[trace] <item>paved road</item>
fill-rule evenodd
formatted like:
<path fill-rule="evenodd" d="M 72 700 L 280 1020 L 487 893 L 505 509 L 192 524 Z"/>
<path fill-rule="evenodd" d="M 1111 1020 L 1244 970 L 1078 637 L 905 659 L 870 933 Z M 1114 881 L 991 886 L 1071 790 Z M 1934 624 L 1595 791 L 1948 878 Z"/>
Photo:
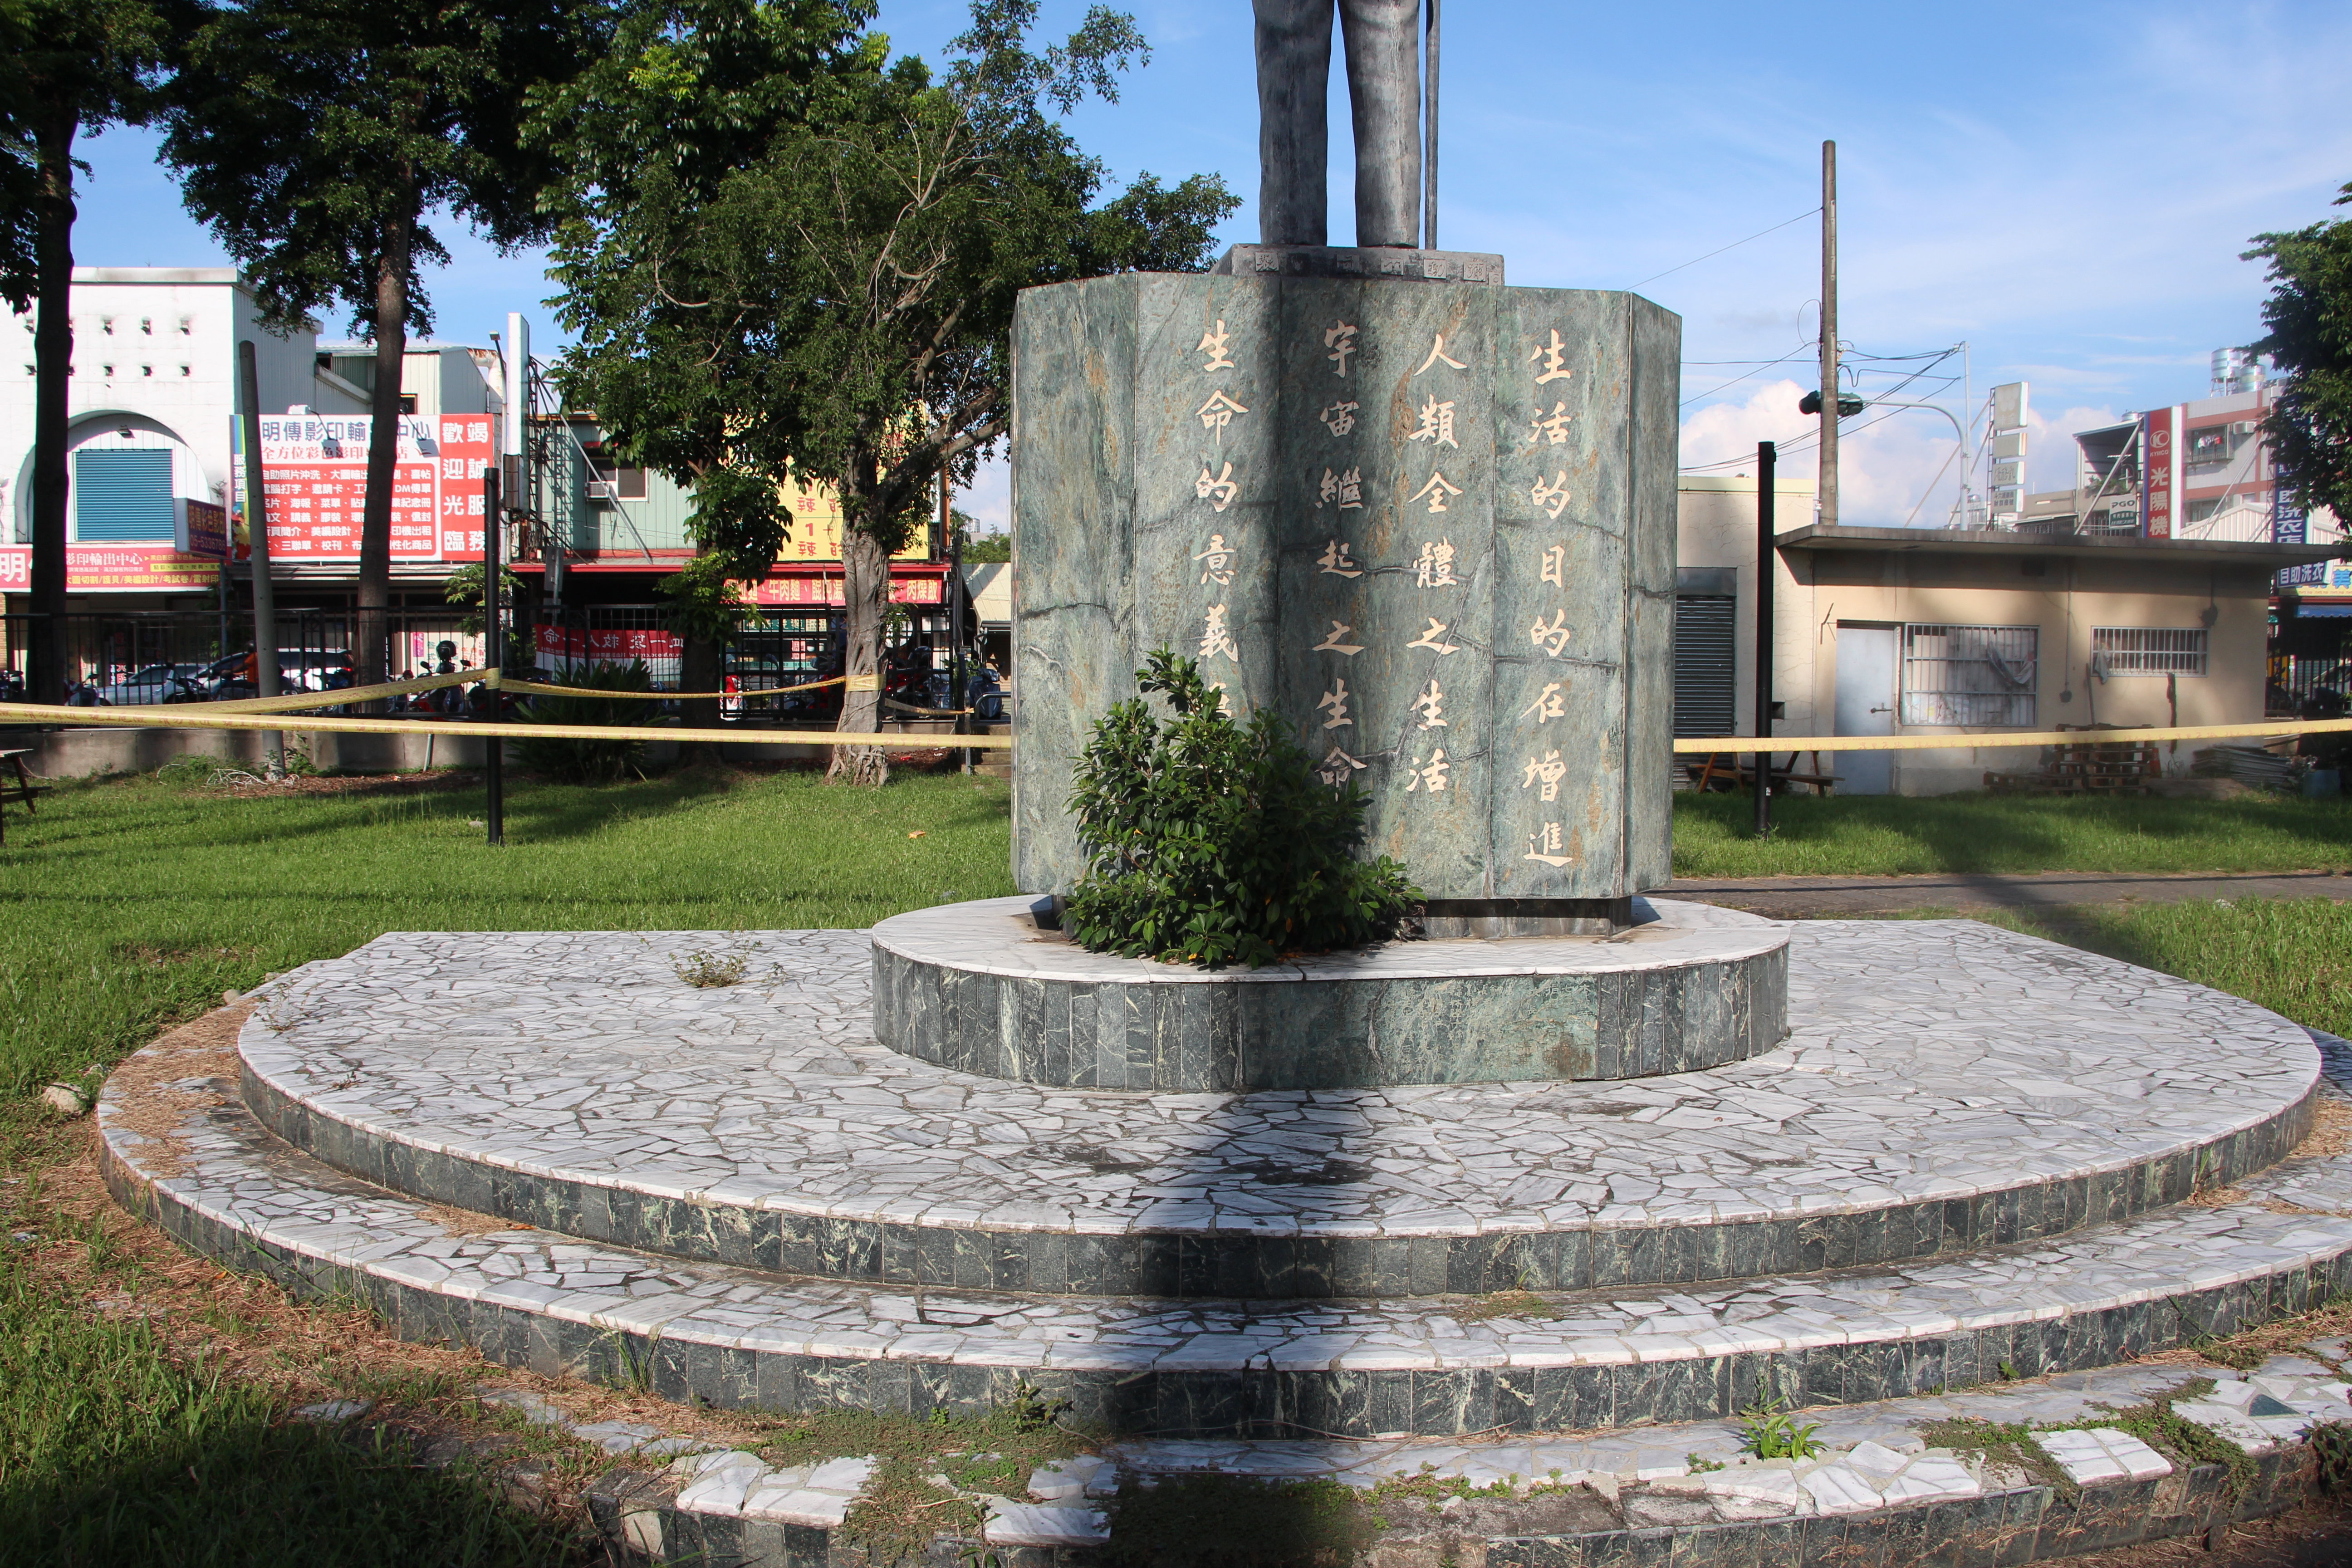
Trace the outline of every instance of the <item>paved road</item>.
<path fill-rule="evenodd" d="M 2318 897 L 2352 901 L 2352 875 L 2324 871 L 2198 875 L 2062 873 L 2027 875 L 1943 874 L 1915 876 L 1796 877 L 1677 879 L 1656 891 L 1782 918 L 1895 911 L 1927 907 L 1962 909 L 1994 907 L 2028 910 L 2126 901 L 2166 902 L 2225 898 L 2298 899 Z"/>

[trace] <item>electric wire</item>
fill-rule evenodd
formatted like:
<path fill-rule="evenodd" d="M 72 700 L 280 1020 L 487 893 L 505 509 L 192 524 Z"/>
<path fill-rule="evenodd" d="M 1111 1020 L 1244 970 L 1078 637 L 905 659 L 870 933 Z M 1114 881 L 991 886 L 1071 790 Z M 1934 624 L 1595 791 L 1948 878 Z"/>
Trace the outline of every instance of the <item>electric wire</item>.
<path fill-rule="evenodd" d="M 1818 205 L 1789 219 L 1699 257 L 1655 274 L 1628 287 L 1629 291 L 1734 249 L 1818 214 L 1822 209 Z"/>

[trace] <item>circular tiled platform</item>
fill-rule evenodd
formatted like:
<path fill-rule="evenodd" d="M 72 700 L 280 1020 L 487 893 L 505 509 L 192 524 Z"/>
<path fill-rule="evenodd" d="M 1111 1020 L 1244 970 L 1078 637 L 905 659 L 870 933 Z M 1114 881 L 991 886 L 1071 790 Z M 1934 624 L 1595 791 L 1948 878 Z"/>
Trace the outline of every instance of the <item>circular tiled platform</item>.
<path fill-rule="evenodd" d="M 939 906 L 883 921 L 873 929 L 874 1037 L 896 1051 L 957 1070 L 1050 1086 L 1185 1093 L 1643 1078 L 1716 1068 L 1772 1049 L 1787 1034 L 1787 932 L 1751 914 L 1673 900 L 1635 900 L 1643 922 L 1618 935 L 1405 942 L 1259 968 L 1212 970 L 1088 952 L 1034 922 L 1031 900 L 1016 897 Z"/>
<path fill-rule="evenodd" d="M 1529 1082 L 1213 1095 L 1052 1089 L 950 1071 L 873 1045 L 867 1010 L 865 932 L 396 934 L 289 977 L 244 1033 L 245 1097 L 267 1126 L 333 1166 L 400 1193 L 659 1255 L 849 1281 L 1052 1293 L 1268 1299 L 1409 1296 L 1690 1282 L 1945 1258 L 2133 1216 L 2265 1167 L 2302 1136 L 2319 1062 L 2306 1036 L 2276 1016 L 2218 993 L 1970 921 L 1811 923 L 1789 928 L 1790 1037 L 1781 1048 L 1715 1070 L 1618 1083 Z M 676 978 L 674 955 L 740 940 L 754 951 L 745 984 L 697 991 Z"/>

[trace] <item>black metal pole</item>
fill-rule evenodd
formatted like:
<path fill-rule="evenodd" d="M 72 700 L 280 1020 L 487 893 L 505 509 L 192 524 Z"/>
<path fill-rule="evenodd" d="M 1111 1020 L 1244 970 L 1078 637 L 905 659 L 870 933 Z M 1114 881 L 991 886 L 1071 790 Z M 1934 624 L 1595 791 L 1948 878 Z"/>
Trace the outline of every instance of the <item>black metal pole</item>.
<path fill-rule="evenodd" d="M 501 669 L 504 653 L 500 602 L 500 479 L 497 465 L 486 465 L 483 478 L 485 497 L 484 567 L 485 666 L 494 673 Z M 502 739 L 486 736 L 487 843 L 494 847 L 503 842 Z M 500 688 L 492 684 L 486 688 L 485 721 L 495 724 L 500 719 Z"/>
<path fill-rule="evenodd" d="M 1771 666 L 1774 638 L 1774 592 L 1777 560 L 1774 518 L 1774 473 L 1777 455 L 1775 444 L 1767 440 L 1758 444 L 1757 557 L 1755 606 L 1755 734 L 1762 741 L 1771 736 Z M 1756 758 L 1753 827 L 1758 837 L 1769 837 L 1770 829 L 1770 750 L 1760 747 Z"/>
<path fill-rule="evenodd" d="M 248 515 L 247 519 L 255 626 L 256 697 L 273 698 L 280 693 L 274 583 L 268 545 L 265 473 L 260 441 L 260 411 L 256 350 L 250 339 L 237 343 Z M 270 731 L 263 738 L 266 774 L 274 781 L 284 776 L 283 731 Z"/>

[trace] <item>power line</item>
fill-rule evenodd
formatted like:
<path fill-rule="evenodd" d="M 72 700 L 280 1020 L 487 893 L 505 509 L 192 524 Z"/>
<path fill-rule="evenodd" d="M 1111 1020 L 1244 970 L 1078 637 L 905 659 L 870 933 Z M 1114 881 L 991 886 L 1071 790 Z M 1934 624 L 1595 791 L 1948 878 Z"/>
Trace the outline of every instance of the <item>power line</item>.
<path fill-rule="evenodd" d="M 1629 289 L 1636 289 L 1747 244 L 1814 216 L 1822 210 L 1817 206 L 1795 216 L 1754 234 L 1628 286 Z"/>

